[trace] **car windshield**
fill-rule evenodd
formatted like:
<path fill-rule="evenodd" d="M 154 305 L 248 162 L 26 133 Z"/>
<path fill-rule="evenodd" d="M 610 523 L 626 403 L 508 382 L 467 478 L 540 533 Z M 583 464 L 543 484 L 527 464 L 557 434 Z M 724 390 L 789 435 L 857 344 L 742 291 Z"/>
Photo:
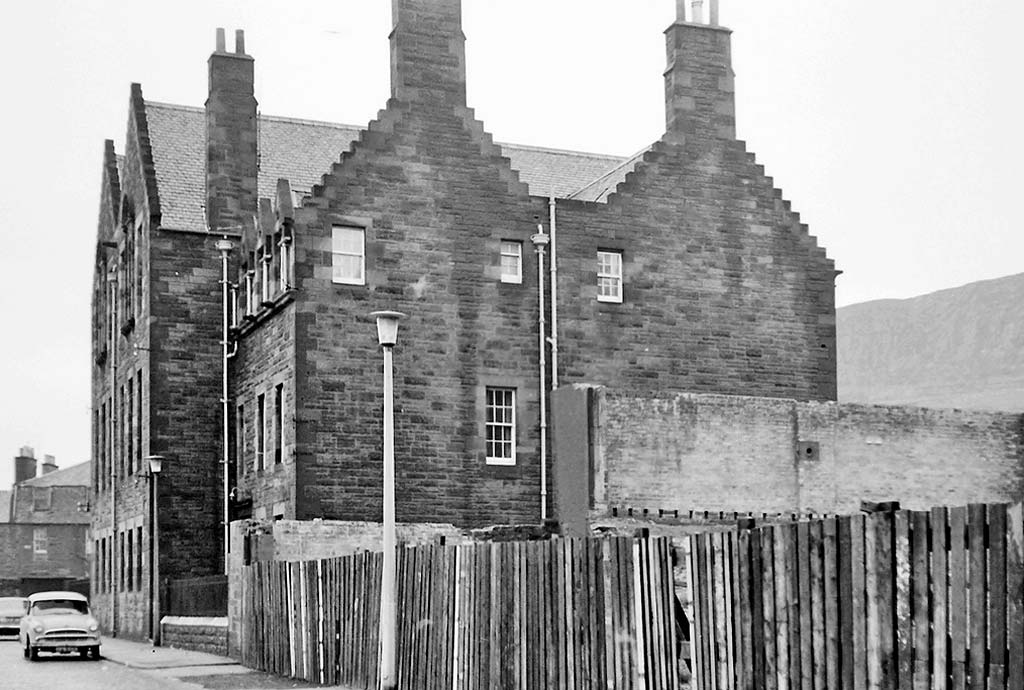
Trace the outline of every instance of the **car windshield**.
<path fill-rule="evenodd" d="M 0 615 L 5 616 L 20 616 L 24 615 L 26 607 L 26 599 L 5 597 L 0 599 Z"/>
<path fill-rule="evenodd" d="M 88 606 L 86 602 L 78 600 L 65 599 L 37 600 L 33 605 L 32 610 L 33 615 L 51 615 L 77 613 L 80 614 L 89 614 Z"/>

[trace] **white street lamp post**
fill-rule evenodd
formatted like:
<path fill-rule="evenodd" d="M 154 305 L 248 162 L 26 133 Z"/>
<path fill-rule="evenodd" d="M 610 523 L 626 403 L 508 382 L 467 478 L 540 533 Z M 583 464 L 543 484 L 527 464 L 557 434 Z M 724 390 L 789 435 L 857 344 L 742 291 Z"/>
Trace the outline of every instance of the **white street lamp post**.
<path fill-rule="evenodd" d="M 154 646 L 160 646 L 160 639 L 161 635 L 160 626 L 159 557 L 158 492 L 158 478 L 162 468 L 163 455 L 151 455 L 146 458 L 149 465 L 149 475 L 151 487 L 150 560 L 151 635 Z"/>
<path fill-rule="evenodd" d="M 397 627 L 397 613 L 395 503 L 393 379 L 392 350 L 397 341 L 398 321 L 406 315 L 392 311 L 379 311 L 370 314 L 376 318 L 379 342 L 384 354 L 383 477 L 383 559 L 380 616 L 381 668 L 381 690 L 392 690 L 397 688 L 396 660 Z"/>

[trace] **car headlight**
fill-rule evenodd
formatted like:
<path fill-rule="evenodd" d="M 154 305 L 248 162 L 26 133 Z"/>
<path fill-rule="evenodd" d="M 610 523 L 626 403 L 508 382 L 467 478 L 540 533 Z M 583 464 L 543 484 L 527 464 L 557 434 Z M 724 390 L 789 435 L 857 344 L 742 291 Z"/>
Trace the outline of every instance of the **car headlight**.
<path fill-rule="evenodd" d="M 97 631 L 99 626 L 96 622 L 94 622 L 89 625 L 88 629 L 92 632 L 93 632 Z"/>
<path fill-rule="evenodd" d="M 33 629 L 36 633 L 42 633 L 44 632 L 44 628 L 42 625 L 36 624 Z"/>

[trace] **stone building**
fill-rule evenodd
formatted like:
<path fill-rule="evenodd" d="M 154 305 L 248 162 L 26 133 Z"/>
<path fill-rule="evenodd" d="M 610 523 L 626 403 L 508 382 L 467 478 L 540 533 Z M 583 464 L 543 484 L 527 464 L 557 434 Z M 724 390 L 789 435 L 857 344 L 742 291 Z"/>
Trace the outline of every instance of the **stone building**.
<path fill-rule="evenodd" d="M 83 463 L 59 470 L 53 456 L 45 455 L 40 468 L 33 447 L 23 446 L 15 460 L 15 482 L 10 492 L 6 492 L 6 505 L 0 504 L 0 509 L 6 508 L 0 518 L 0 596 L 17 595 L 25 596 L 36 591 L 73 589 L 87 591 L 90 574 L 87 549 L 89 545 L 90 463 Z"/>
<path fill-rule="evenodd" d="M 146 101 L 138 84 L 131 86 L 126 143 L 120 156 L 107 141 L 95 264 L 93 330 L 94 536 L 107 573 L 93 589 L 106 626 L 145 635 L 150 543 L 148 455 L 165 456 L 157 500 L 161 577 L 181 578 L 221 572 L 225 518 L 378 520 L 381 512 L 381 357 L 370 312 L 391 308 L 405 313 L 395 353 L 397 520 L 473 526 L 537 521 L 554 506 L 544 488 L 552 477 L 541 404 L 551 386 L 584 381 L 651 391 L 666 389 L 826 400 L 835 399 L 834 265 L 735 134 L 729 29 L 684 14 L 667 30 L 666 133 L 630 158 L 495 143 L 466 103 L 465 59 L 459 0 L 394 0 L 390 99 L 372 122 L 360 127 L 261 115 L 254 91 L 254 62 L 239 31 L 231 52 L 221 31 L 209 63 L 209 94 L 204 109 Z M 131 552 L 142 574 L 130 589 L 114 575 Z M 533 237 L 547 241 L 542 272 Z"/>

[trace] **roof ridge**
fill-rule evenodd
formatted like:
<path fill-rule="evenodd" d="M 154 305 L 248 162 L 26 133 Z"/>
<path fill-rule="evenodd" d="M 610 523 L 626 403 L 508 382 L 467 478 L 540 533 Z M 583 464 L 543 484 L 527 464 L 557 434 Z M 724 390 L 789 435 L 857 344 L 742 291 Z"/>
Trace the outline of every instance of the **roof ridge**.
<path fill-rule="evenodd" d="M 588 156 L 600 158 L 614 159 L 621 161 L 625 160 L 621 155 L 600 153 L 538 146 L 495 141 L 496 145 L 514 147 L 521 150 L 537 151 L 551 153 L 580 156 Z"/>
<path fill-rule="evenodd" d="M 515 147 L 516 149 L 566 155 L 583 156 L 616 160 L 623 162 L 633 158 L 636 154 L 626 157 L 616 154 L 602 153 L 515 143 L 511 142 L 494 141 L 497 145 L 502 146 Z M 357 125 L 314 119 L 275 115 L 259 113 L 260 119 L 294 124 L 324 126 L 340 129 L 351 129 L 359 131 L 367 129 L 367 125 Z M 150 105 L 187 112 L 204 112 L 204 108 L 197 106 L 193 106 L 150 100 L 145 100 L 146 106 Z"/>

